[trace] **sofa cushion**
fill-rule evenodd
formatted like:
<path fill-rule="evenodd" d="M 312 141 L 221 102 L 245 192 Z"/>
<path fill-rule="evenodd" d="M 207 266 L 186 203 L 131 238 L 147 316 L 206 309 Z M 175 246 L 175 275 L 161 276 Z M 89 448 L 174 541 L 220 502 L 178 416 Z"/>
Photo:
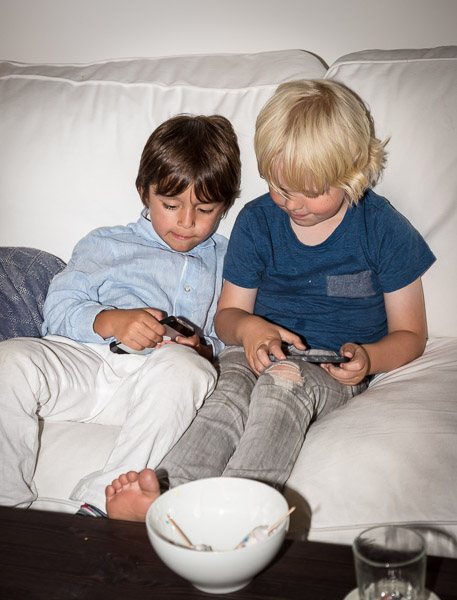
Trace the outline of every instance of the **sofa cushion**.
<path fill-rule="evenodd" d="M 54 275 L 63 269 L 65 264 L 62 260 L 48 253 L 37 249 L 24 247 L 0 247 L 0 340 L 16 337 L 41 337 L 41 325 L 43 321 L 42 309 L 50 282 Z"/>
<path fill-rule="evenodd" d="M 288 481 L 286 494 L 290 504 L 297 504 L 289 530 L 291 537 L 349 544 L 363 529 L 388 523 L 419 527 L 427 539 L 430 554 L 457 557 L 457 515 L 455 503 L 457 496 L 457 479 L 454 475 L 457 458 L 457 339 L 442 339 L 429 340 L 424 355 L 407 365 L 377 377 L 366 391 L 312 425 L 307 435 L 301 452 Z"/>
<path fill-rule="evenodd" d="M 295 539 L 351 544 L 356 535 L 368 527 L 388 523 L 396 523 L 420 528 L 427 540 L 430 554 L 457 557 L 457 518 L 455 508 L 457 493 L 457 480 L 452 473 L 457 460 L 457 408 L 454 391 L 457 387 L 457 340 L 442 339 L 430 341 L 423 356 L 412 363 L 385 375 L 378 376 L 367 391 L 313 424 L 310 429 L 285 491 L 289 504 L 298 506 L 291 518 L 288 537 Z M 44 424 L 35 482 L 39 495 L 32 508 L 75 513 L 80 503 L 68 499 L 74 486 L 85 474 L 102 468 L 119 433 L 119 427 L 47 420 Z"/>
<path fill-rule="evenodd" d="M 314 54 L 299 50 L 284 50 L 254 54 L 230 54 L 115 60 L 85 65 L 59 65 L 25 64 L 0 61 L 0 193 L 1 203 L 0 238 L 5 245 L 31 245 L 52 253 L 67 261 L 76 242 L 97 226 L 124 224 L 137 220 L 141 205 L 135 185 L 141 152 L 150 134 L 161 122 L 178 113 L 221 114 L 231 120 L 238 136 L 242 162 L 242 195 L 219 228 L 222 234 L 228 235 L 236 215 L 243 204 L 266 191 L 265 182 L 259 178 L 253 146 L 255 120 L 260 109 L 279 84 L 288 80 L 324 76 L 326 68 Z M 33 195 L 29 185 L 17 185 L 25 177 L 33 184 Z"/>
<path fill-rule="evenodd" d="M 420 50 L 367 51 L 355 53 L 338 59 L 328 70 L 326 77 L 337 79 L 358 93 L 371 107 L 378 136 L 382 138 L 391 137 L 387 148 L 389 155 L 384 175 L 377 188 L 378 193 L 386 196 L 397 209 L 404 214 L 423 235 L 437 257 L 437 261 L 423 278 L 430 336 L 457 336 L 457 282 L 455 260 L 457 256 L 457 72 L 457 46 Z"/>

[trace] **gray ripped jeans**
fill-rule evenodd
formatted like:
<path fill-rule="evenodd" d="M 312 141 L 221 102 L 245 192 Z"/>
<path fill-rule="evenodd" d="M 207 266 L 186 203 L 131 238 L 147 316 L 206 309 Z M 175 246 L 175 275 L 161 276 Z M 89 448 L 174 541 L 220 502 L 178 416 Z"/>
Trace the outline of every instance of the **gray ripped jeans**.
<path fill-rule="evenodd" d="M 180 439 L 164 458 L 157 469 L 157 475 L 163 489 L 199 479 L 220 476 L 243 477 L 262 481 L 280 490 L 288 479 L 304 440 L 307 430 L 313 421 L 345 403 L 351 398 L 365 390 L 368 385 L 367 379 L 356 386 L 347 386 L 336 381 L 318 365 L 301 361 L 282 361 L 273 363 L 258 378 L 249 366 L 243 349 L 239 347 L 227 347 L 218 359 L 220 374 L 216 389 L 206 401 L 189 427 Z"/>

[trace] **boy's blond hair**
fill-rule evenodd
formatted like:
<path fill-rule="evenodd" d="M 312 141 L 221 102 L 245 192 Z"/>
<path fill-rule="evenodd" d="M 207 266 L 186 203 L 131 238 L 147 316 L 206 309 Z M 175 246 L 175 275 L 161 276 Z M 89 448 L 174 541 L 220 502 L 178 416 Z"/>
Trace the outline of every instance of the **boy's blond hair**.
<path fill-rule="evenodd" d="M 386 162 L 386 152 L 384 148 L 388 140 L 382 142 L 375 137 L 373 120 L 368 108 L 356 94 L 340 83 L 330 80 L 303 80 L 284 83 L 278 87 L 275 93 L 262 109 L 257 118 L 254 144 L 260 174 L 277 193 L 287 197 L 287 191 L 297 192 L 313 197 L 326 193 L 331 186 L 343 189 L 349 202 L 356 204 L 365 191 L 376 183 Z"/>

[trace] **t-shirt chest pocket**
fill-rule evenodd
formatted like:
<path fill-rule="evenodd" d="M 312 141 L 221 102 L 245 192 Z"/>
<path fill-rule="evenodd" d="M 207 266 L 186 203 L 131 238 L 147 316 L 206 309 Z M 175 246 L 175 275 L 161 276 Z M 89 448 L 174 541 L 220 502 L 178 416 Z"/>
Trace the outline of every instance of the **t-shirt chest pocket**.
<path fill-rule="evenodd" d="M 330 275 L 326 277 L 327 296 L 331 297 L 350 298 L 368 298 L 376 295 L 373 283 L 373 272 L 370 270 L 366 270 L 357 273 L 337 275 Z"/>

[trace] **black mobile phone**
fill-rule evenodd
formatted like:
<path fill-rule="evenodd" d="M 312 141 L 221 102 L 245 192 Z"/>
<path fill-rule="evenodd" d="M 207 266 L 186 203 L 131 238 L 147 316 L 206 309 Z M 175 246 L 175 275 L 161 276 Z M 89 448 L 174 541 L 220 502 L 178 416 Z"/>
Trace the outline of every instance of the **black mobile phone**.
<path fill-rule="evenodd" d="M 333 355 L 304 354 L 302 355 L 286 355 L 286 360 L 298 360 L 302 361 L 315 363 L 320 364 L 326 363 L 339 364 L 344 363 L 350 361 L 351 359 L 345 356 Z M 272 355 L 270 355 L 270 359 L 274 362 L 278 361 L 278 359 Z"/>
<path fill-rule="evenodd" d="M 174 341 L 177 336 L 191 337 L 195 332 L 192 326 L 178 317 L 170 316 L 161 320 L 160 323 L 164 325 L 166 332 L 163 339 Z M 154 350 L 154 348 L 145 348 L 142 350 L 135 350 L 122 343 L 117 341 L 110 342 L 110 348 L 111 352 L 119 354 L 137 354 L 144 355 L 148 354 Z"/>
<path fill-rule="evenodd" d="M 326 363 L 339 364 L 347 362 L 351 359 L 345 356 L 333 355 L 305 355 L 307 356 L 296 357 L 307 362 L 312 362 L 321 364 Z M 296 358 L 294 357 L 287 357 L 290 358 Z"/>
<path fill-rule="evenodd" d="M 169 316 L 161 320 L 160 323 L 165 326 L 166 332 L 164 338 L 168 338 L 173 341 L 177 336 L 190 337 L 195 334 L 194 328 L 183 320 L 178 317 L 173 316 Z"/>
<path fill-rule="evenodd" d="M 110 348 L 111 352 L 118 354 L 133 354 L 146 355 L 152 352 L 155 348 L 145 348 L 142 350 L 135 350 L 126 345 L 121 343 L 122 342 L 114 341 L 110 343 Z"/>

